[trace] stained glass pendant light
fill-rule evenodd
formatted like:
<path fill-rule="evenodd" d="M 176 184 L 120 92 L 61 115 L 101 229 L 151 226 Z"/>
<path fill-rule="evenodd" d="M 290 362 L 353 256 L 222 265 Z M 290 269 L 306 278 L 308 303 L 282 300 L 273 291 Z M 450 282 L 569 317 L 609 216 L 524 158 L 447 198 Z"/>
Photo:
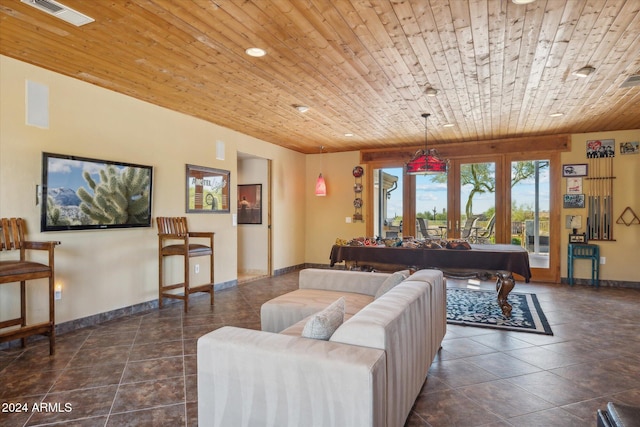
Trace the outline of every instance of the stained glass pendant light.
<path fill-rule="evenodd" d="M 428 149 L 427 142 L 427 121 L 430 114 L 424 112 L 421 116 L 425 118 L 425 146 L 423 150 L 418 150 L 410 161 L 405 164 L 405 168 L 406 174 L 413 175 L 447 173 L 448 161 L 441 158 L 435 149 Z"/>

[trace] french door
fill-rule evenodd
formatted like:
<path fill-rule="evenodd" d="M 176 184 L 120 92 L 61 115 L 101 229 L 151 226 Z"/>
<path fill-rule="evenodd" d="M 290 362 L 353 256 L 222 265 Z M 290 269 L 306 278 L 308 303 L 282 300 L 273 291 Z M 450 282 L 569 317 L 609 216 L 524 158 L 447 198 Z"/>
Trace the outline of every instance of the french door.
<path fill-rule="evenodd" d="M 447 238 L 463 238 L 475 243 L 497 243 L 501 241 L 497 237 L 502 232 L 500 225 L 496 228 L 496 215 L 501 218 L 503 206 L 498 204 L 503 189 L 500 187 L 501 181 L 496 178 L 502 175 L 502 164 L 499 157 L 474 157 L 473 160 L 458 159 L 451 162 L 448 180 L 450 190 L 448 203 L 449 207 Z"/>
<path fill-rule="evenodd" d="M 558 154 L 542 153 L 529 153 L 454 159 L 451 161 L 448 180 L 449 195 L 448 199 L 447 238 L 464 238 L 476 243 L 489 244 L 508 244 L 519 245 L 528 251 L 533 280 L 545 282 L 558 282 L 560 275 L 560 222 L 558 201 L 560 197 L 559 158 Z"/>
<path fill-rule="evenodd" d="M 537 281 L 558 283 L 560 279 L 560 235 L 562 228 L 560 219 L 561 181 L 561 170 L 559 153 L 528 153 L 524 154 L 505 156 L 505 162 L 511 171 L 505 198 L 507 202 L 508 222 L 506 226 L 510 227 L 508 235 L 511 244 L 520 245 L 528 251 L 533 280 Z"/>

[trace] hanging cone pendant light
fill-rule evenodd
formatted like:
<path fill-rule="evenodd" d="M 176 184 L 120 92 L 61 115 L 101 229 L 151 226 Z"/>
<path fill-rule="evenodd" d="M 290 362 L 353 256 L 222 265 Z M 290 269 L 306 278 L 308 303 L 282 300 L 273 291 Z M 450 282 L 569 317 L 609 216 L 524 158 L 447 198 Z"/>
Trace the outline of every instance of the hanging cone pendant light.
<path fill-rule="evenodd" d="M 327 192 L 326 183 L 324 178 L 322 174 L 322 172 L 320 172 L 320 173 L 316 181 L 315 190 L 315 195 L 318 196 L 326 196 Z M 321 146 L 320 149 L 321 159 L 321 169 L 322 171 L 322 155 L 324 147 L 325 146 Z"/>
<path fill-rule="evenodd" d="M 322 173 L 320 173 L 317 179 L 315 189 L 315 195 L 318 196 L 326 196 L 327 192 L 326 185 L 325 181 L 322 175 Z"/>

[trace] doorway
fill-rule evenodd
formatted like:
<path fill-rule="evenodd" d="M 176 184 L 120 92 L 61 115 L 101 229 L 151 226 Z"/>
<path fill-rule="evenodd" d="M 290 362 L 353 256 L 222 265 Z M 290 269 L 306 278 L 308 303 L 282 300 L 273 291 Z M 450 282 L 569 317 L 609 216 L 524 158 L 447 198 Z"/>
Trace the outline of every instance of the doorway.
<path fill-rule="evenodd" d="M 271 160 L 242 153 L 238 153 L 237 180 L 238 187 L 237 262 L 237 271 L 238 283 L 244 283 L 272 275 L 271 256 L 271 174 Z M 251 211 L 249 222 L 241 213 Z M 250 191 L 250 196 L 242 192 Z"/>
<path fill-rule="evenodd" d="M 511 229 L 508 235 L 511 244 L 519 245 L 528 251 L 533 280 L 547 282 L 558 282 L 560 277 L 560 206 L 558 202 L 561 198 L 560 179 L 560 162 L 558 153 L 532 153 L 527 155 L 509 156 L 504 160 L 511 170 L 511 175 L 508 193 L 505 198 L 508 202 L 508 218 Z"/>
<path fill-rule="evenodd" d="M 402 238 L 403 234 L 403 168 L 387 168 L 373 169 L 374 204 L 375 208 L 373 213 L 374 223 L 373 235 L 378 236 L 384 239 L 391 239 Z"/>

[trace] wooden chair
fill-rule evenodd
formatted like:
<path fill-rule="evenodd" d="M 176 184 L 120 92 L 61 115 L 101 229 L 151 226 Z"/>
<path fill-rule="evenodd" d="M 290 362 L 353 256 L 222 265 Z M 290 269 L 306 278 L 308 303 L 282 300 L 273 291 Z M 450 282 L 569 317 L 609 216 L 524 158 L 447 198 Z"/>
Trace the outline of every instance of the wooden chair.
<path fill-rule="evenodd" d="M 214 304 L 214 261 L 213 257 L 214 243 L 214 232 L 189 232 L 186 217 L 157 217 L 159 244 L 158 254 L 159 258 L 159 307 L 163 308 L 163 298 L 180 299 L 184 301 L 184 311 L 188 312 L 189 295 L 198 292 L 210 292 L 210 304 Z M 193 287 L 190 286 L 190 257 L 208 256 L 210 267 L 210 279 L 209 283 Z M 166 285 L 164 282 L 163 261 L 167 256 L 184 256 L 184 282 Z M 208 245 L 192 243 L 191 238 L 208 239 Z M 178 288 L 183 288 L 184 294 L 167 292 Z"/>
<path fill-rule="evenodd" d="M 0 321 L 0 330 L 16 326 L 21 327 L 0 333 L 0 342 L 12 341 L 18 339 L 22 339 L 22 347 L 26 346 L 26 338 L 32 335 L 44 335 L 49 337 L 49 347 L 50 355 L 55 354 L 55 325 L 54 292 L 55 273 L 54 266 L 54 250 L 56 245 L 60 243 L 52 241 L 44 242 L 27 241 L 24 236 L 26 229 L 24 218 L 1 218 L 0 223 L 0 251 L 19 251 L 19 259 L 6 259 L 0 260 L 0 284 L 20 282 L 20 317 L 8 320 Z M 27 325 L 26 300 L 27 295 L 26 288 L 26 281 L 44 278 L 48 279 L 49 315 L 49 320 L 38 324 Z M 27 250 L 39 250 L 48 251 L 48 264 L 41 263 L 27 260 Z"/>

